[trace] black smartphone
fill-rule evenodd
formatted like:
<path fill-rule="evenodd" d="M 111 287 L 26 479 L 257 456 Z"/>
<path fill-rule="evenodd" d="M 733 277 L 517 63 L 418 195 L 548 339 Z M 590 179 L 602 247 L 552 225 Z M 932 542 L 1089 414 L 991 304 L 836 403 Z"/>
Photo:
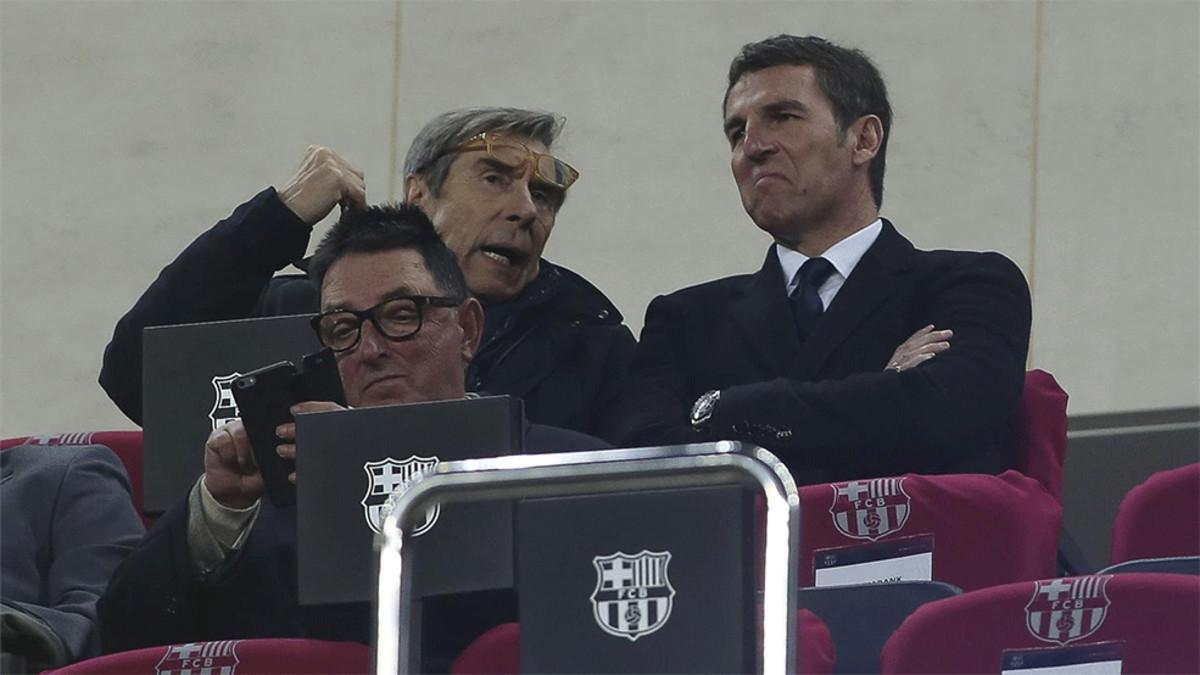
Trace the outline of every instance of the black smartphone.
<path fill-rule="evenodd" d="M 295 462 L 279 457 L 276 450 L 279 441 L 275 430 L 278 425 L 291 420 L 290 407 L 295 403 L 293 391 L 297 371 L 292 361 L 282 361 L 253 371 L 235 380 L 233 384 L 233 395 L 253 450 L 254 459 L 264 480 L 265 490 L 270 501 L 279 507 L 295 503 L 294 487 L 288 480 L 288 475 L 294 470 Z"/>
<path fill-rule="evenodd" d="M 334 352 L 327 347 L 302 357 L 300 373 L 301 398 L 297 401 L 331 401 L 345 407 L 346 402 L 339 371 L 338 371 Z"/>
<path fill-rule="evenodd" d="M 287 506 L 296 502 L 295 486 L 288 480 L 288 475 L 295 470 L 295 462 L 278 457 L 277 447 L 280 442 L 275 430 L 279 425 L 294 421 L 290 409 L 294 404 L 305 401 L 331 401 L 345 406 L 345 399 L 334 356 L 331 350 L 324 349 L 305 356 L 299 369 L 290 361 L 282 361 L 253 371 L 235 380 L 233 384 L 233 394 L 269 499 L 275 506 Z"/>

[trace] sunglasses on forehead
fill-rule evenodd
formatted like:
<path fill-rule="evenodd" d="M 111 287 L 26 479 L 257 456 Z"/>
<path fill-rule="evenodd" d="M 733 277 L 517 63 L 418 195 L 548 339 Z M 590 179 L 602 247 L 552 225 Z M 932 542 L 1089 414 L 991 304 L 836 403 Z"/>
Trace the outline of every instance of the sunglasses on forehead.
<path fill-rule="evenodd" d="M 579 178 L 580 172 L 567 163 L 551 155 L 534 151 L 525 145 L 504 138 L 490 132 L 484 132 L 470 138 L 446 154 L 476 151 L 482 151 L 495 161 L 514 169 L 525 169 L 532 166 L 534 176 L 544 182 L 563 190 L 567 189 Z"/>

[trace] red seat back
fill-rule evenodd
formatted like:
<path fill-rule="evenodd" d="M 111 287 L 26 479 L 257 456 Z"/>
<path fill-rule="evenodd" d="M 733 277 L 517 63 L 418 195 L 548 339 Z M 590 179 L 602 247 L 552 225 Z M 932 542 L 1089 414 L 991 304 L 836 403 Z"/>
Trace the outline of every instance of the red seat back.
<path fill-rule="evenodd" d="M 1116 563 L 1137 559 L 1200 555 L 1200 462 L 1153 474 L 1146 481 L 1130 490 L 1119 506 L 1114 527 L 1111 562 Z"/>
<path fill-rule="evenodd" d="M 919 535 L 933 534 L 932 580 L 949 583 L 966 591 L 1016 581 L 1043 578 L 1055 574 L 1057 545 L 1062 525 L 1062 507 L 1037 481 L 1013 470 L 997 476 L 976 474 L 916 475 L 800 487 L 801 515 L 800 582 L 805 587 L 814 585 L 816 557 L 826 550 L 902 539 Z"/>
<path fill-rule="evenodd" d="M 1068 396 L 1051 374 L 1041 370 L 1031 370 L 1026 373 L 1024 388 L 1021 400 L 1018 421 L 1012 438 L 1018 470 L 1039 481 L 1054 498 L 1061 502 L 1063 469 L 1067 447 L 1067 410 Z"/>
<path fill-rule="evenodd" d="M 1192 575 L 1130 573 L 1016 583 L 972 592 L 924 605 L 905 620 L 884 647 L 881 663 L 882 673 L 999 673 L 1005 650 L 1053 649 L 1122 640 L 1123 673 L 1200 673 L 1200 650 L 1196 647 L 1200 629 L 1200 579 Z M 1075 607 L 1064 609 L 1061 603 L 1065 600 Z"/>
<path fill-rule="evenodd" d="M 260 675 L 270 673 L 309 674 L 350 673 L 372 673 L 371 649 L 364 644 L 300 639 L 249 639 L 204 642 L 146 648 L 97 657 L 48 672 L 52 674 L 127 675 L 134 673 L 237 673 L 241 675 Z"/>
<path fill-rule="evenodd" d="M 452 675 L 520 675 L 520 632 L 518 623 L 506 623 L 491 629 L 472 642 L 455 660 L 451 668 Z M 835 653 L 834 643 L 828 628 L 815 614 L 807 610 L 799 610 L 797 624 L 797 672 L 816 674 L 832 673 L 834 669 Z"/>
<path fill-rule="evenodd" d="M 19 445 L 41 445 L 50 446 L 73 445 L 103 445 L 111 449 L 123 463 L 130 480 L 135 508 L 147 526 L 153 521 L 146 516 L 143 507 L 143 431 L 105 431 L 64 433 L 51 435 L 25 436 L 0 440 L 0 450 Z"/>

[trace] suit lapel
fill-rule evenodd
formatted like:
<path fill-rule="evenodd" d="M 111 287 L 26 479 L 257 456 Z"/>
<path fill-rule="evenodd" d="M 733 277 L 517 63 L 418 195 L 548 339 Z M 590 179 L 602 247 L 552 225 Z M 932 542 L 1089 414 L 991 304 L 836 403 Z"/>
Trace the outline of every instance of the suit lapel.
<path fill-rule="evenodd" d="M 897 278 L 907 273 L 912 261 L 914 249 L 911 243 L 897 232 L 888 220 L 883 220 L 883 228 L 875 242 L 862 257 L 822 318 L 802 350 L 791 363 L 790 375 L 803 379 L 811 379 L 815 377 L 832 353 L 868 317 L 878 310 L 896 286 Z"/>
<path fill-rule="evenodd" d="M 739 327 L 761 357 L 765 360 L 771 372 L 776 375 L 786 374 L 801 347 L 787 299 L 782 270 L 773 246 L 771 246 L 761 269 L 732 291 L 730 297 L 731 310 Z"/>

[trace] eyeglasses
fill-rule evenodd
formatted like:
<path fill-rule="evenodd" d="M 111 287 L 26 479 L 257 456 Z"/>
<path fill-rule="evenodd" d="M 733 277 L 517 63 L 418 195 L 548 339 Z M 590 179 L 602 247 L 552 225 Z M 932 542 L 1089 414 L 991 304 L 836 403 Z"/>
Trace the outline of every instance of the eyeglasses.
<path fill-rule="evenodd" d="M 449 152 L 485 151 L 489 157 L 515 170 L 533 166 L 533 175 L 542 181 L 565 191 L 579 178 L 580 172 L 566 162 L 548 154 L 536 152 L 522 144 L 506 140 L 492 133 L 484 132 L 469 139 Z"/>
<path fill-rule="evenodd" d="M 357 346 L 361 339 L 362 323 L 369 319 L 380 333 L 391 340 L 404 340 L 412 338 L 420 331 L 423 323 L 424 306 L 447 307 L 457 307 L 464 301 L 458 298 L 415 295 L 393 297 L 367 309 L 358 311 L 340 309 L 322 313 L 312 318 L 311 324 L 322 344 L 335 352 L 344 352 Z"/>

